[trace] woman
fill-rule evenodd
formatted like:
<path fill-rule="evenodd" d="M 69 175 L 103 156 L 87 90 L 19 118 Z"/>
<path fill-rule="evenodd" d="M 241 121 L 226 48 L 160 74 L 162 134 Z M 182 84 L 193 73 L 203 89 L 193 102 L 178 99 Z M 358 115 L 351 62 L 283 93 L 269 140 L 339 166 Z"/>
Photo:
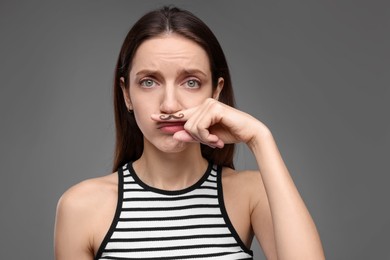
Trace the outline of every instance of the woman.
<path fill-rule="evenodd" d="M 117 138 L 114 171 L 111 175 L 82 182 L 69 189 L 60 199 L 57 211 L 55 239 L 56 259 L 252 259 L 251 244 L 254 234 L 259 241 L 267 259 L 323 259 L 324 255 L 316 227 L 295 186 L 283 161 L 270 131 L 263 123 L 245 113 L 233 108 L 233 95 L 229 71 L 223 52 L 215 36 L 203 22 L 187 11 L 167 7 L 145 14 L 129 32 L 121 49 L 115 72 L 114 94 Z M 254 155 L 259 167 L 258 171 L 235 171 L 233 164 L 234 143 L 245 142 Z"/>

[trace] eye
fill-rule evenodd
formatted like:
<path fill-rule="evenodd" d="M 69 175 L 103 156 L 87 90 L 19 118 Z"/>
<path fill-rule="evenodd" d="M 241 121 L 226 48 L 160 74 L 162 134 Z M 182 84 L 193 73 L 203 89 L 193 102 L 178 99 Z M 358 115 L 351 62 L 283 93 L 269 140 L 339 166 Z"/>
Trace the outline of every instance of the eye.
<path fill-rule="evenodd" d="M 187 87 L 192 88 L 198 88 L 200 87 L 200 83 L 199 81 L 194 79 L 191 79 L 185 82 L 185 83 Z"/>
<path fill-rule="evenodd" d="M 157 83 L 154 80 L 150 79 L 145 79 L 140 81 L 140 85 L 146 88 L 150 88 L 154 86 Z"/>

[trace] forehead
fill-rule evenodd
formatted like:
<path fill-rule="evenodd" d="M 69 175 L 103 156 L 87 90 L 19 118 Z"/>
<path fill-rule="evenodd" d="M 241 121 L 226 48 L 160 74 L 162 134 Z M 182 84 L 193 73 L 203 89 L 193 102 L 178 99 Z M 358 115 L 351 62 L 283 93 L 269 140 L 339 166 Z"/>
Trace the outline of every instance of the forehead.
<path fill-rule="evenodd" d="M 139 70 L 146 69 L 160 70 L 169 69 L 199 69 L 204 71 L 205 73 L 210 74 L 210 64 L 208 56 L 204 49 L 195 42 L 182 36 L 175 34 L 167 34 L 161 36 L 152 38 L 145 41 L 138 47 L 133 59 L 131 72 L 135 72 Z"/>

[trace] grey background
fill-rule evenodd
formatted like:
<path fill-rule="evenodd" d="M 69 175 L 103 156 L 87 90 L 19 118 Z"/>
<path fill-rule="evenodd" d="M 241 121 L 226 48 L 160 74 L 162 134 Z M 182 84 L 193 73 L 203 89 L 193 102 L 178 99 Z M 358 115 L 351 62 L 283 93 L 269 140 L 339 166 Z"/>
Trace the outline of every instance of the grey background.
<path fill-rule="evenodd" d="M 318 227 L 328 259 L 390 259 L 388 247 L 390 226 L 389 192 L 389 67 L 389 4 L 384 1 L 297 1 L 39 1 L 0 1 L 0 110 L 1 130 L 0 235 L 1 259 L 53 259 L 52 243 L 55 209 L 58 198 L 68 187 L 85 179 L 110 173 L 114 140 L 114 129 L 111 88 L 115 63 L 123 39 L 131 25 L 145 12 L 168 3 L 191 10 L 208 24 L 218 37 L 226 53 L 231 69 L 239 108 L 252 114 L 269 126 L 275 137 L 287 165 Z M 236 155 L 238 168 L 255 168 L 255 162 L 247 148 L 240 146 Z M 258 245 L 254 242 L 255 259 L 263 259 Z"/>

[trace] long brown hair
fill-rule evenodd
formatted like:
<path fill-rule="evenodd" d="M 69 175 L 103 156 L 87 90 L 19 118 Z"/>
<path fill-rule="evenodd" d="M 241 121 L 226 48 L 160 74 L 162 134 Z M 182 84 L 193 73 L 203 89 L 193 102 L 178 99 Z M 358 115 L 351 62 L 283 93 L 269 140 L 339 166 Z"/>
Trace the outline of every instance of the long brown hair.
<path fill-rule="evenodd" d="M 205 23 L 188 11 L 179 9 L 175 7 L 163 7 L 163 8 L 147 13 L 136 22 L 127 35 L 121 48 L 115 71 L 114 94 L 114 101 L 116 132 L 116 137 L 115 154 L 113 168 L 114 172 L 122 165 L 129 161 L 137 160 L 141 155 L 143 151 L 143 135 L 137 124 L 133 114 L 128 112 L 120 85 L 120 78 L 123 77 L 125 82 L 125 87 L 129 88 L 129 73 L 131 69 L 133 58 L 138 47 L 146 40 L 160 35 L 164 33 L 175 33 L 191 40 L 200 45 L 206 52 L 210 62 L 212 78 L 213 91 L 217 86 L 219 76 L 224 79 L 224 86 L 219 96 L 219 101 L 234 107 L 234 98 L 231 80 L 229 71 L 225 56 L 219 43 L 215 36 Z M 235 144 L 227 144 L 221 149 L 213 149 L 202 144 L 201 145 L 202 156 L 208 160 L 220 165 L 234 168 L 233 159 Z"/>

